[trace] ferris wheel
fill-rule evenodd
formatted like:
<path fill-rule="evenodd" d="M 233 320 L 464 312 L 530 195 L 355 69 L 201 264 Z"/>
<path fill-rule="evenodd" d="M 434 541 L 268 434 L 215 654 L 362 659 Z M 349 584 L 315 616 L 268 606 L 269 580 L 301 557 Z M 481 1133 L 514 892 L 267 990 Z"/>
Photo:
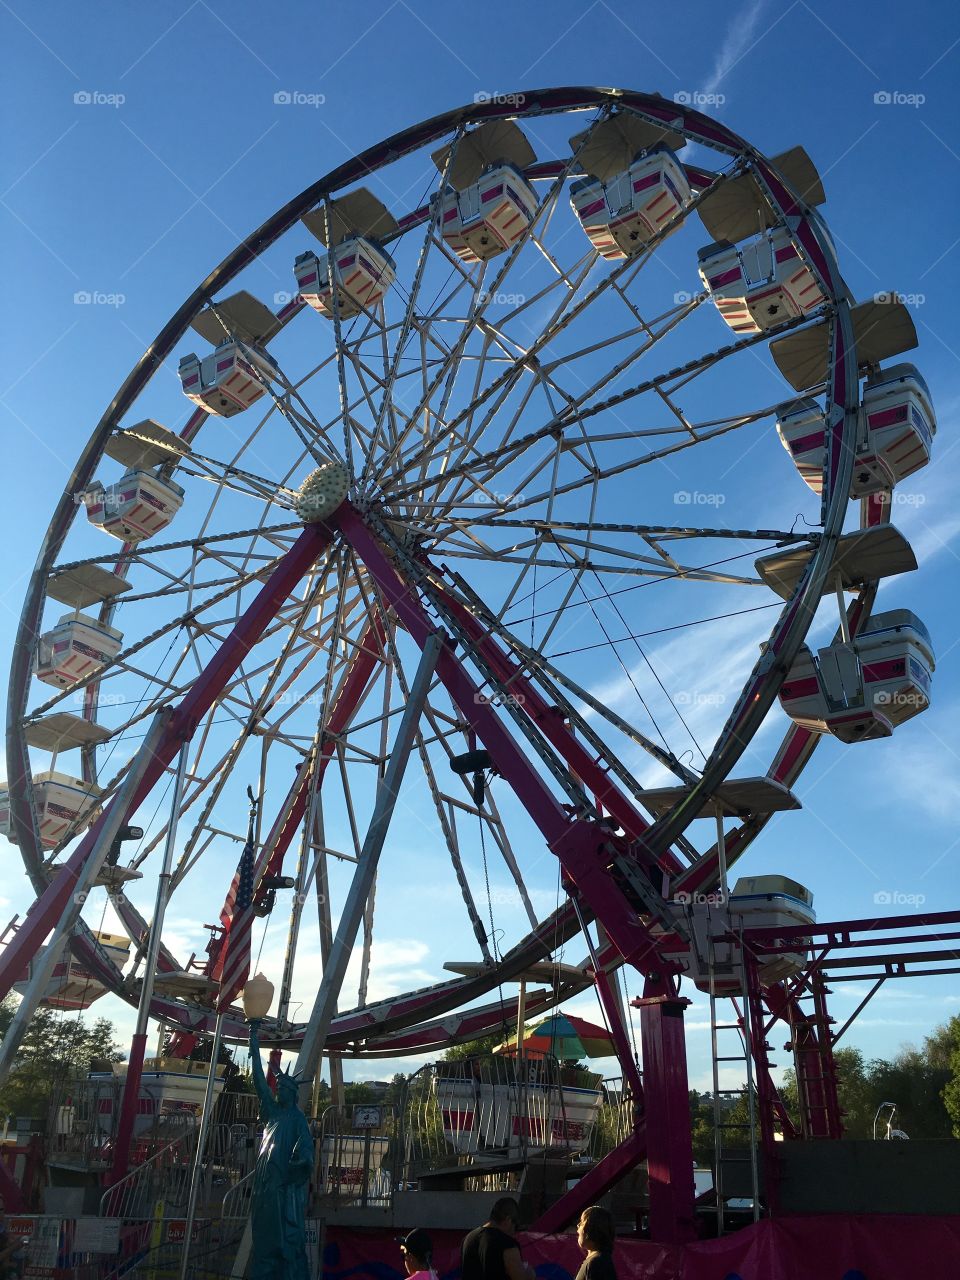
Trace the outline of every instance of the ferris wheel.
<path fill-rule="evenodd" d="M 9 690 L 8 787 L 0 798 L 0 829 L 17 844 L 38 899 L 0 959 L 8 991 L 96 864 L 69 948 L 92 980 L 136 1006 L 150 981 L 149 1012 L 188 1039 L 213 1028 L 252 787 L 255 933 L 283 962 L 278 1006 L 263 1035 L 314 1067 L 320 1051 L 371 1056 L 424 1053 L 501 1029 L 503 983 L 552 961 L 555 975 L 528 996 L 528 1013 L 544 1011 L 589 985 L 588 973 L 556 964 L 568 944 L 609 974 L 623 965 L 691 973 L 658 951 L 778 814 L 801 806 L 795 785 L 819 742 L 881 738 L 927 706 L 935 656 L 922 622 L 903 609 L 873 612 L 879 581 L 917 567 L 910 546 L 889 520 L 892 487 L 929 461 L 936 420 L 922 375 L 897 358 L 917 344 L 910 316 L 895 294 L 859 301 L 848 292 L 820 208 L 827 197 L 801 146 L 769 159 L 715 120 L 652 94 L 565 87 L 497 96 L 398 133 L 317 180 L 233 250 L 167 322 L 94 428 L 53 515 L 23 607 Z M 401 907 L 425 935 L 441 920 L 465 939 L 451 975 L 388 996 L 371 991 L 371 969 Z M 164 869 L 167 933 L 153 927 L 137 893 Z M 359 943 L 348 987 L 341 935 L 352 918 Z M 108 896 L 127 940 L 96 928 Z M 325 999 L 298 1007 L 294 988 L 306 977 Z M 198 922 L 190 956 L 183 946 L 178 921 Z M 236 1010 L 225 1034 L 245 1035 Z"/>

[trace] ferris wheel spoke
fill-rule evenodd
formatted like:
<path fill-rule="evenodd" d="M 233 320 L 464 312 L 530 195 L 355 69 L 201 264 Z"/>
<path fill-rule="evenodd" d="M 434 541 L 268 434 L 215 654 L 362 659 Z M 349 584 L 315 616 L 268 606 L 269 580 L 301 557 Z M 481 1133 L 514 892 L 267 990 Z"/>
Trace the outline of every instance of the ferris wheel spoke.
<path fill-rule="evenodd" d="M 452 833 L 454 844 L 459 848 L 456 815 L 457 811 L 477 819 L 479 826 L 486 830 L 494 841 L 515 886 L 519 900 L 533 929 L 537 927 L 538 919 L 531 903 L 526 885 L 497 806 L 492 787 L 484 786 L 482 799 L 479 805 L 471 783 L 465 776 L 459 774 L 461 786 L 467 797 L 458 798 L 441 791 L 438 798 L 446 808 L 446 821 Z M 453 765 L 456 755 L 450 741 L 451 737 L 464 735 L 464 724 L 459 718 L 453 719 L 446 730 L 441 729 L 440 713 L 427 702 L 423 713 L 433 731 L 433 740 L 443 748 L 449 768 Z M 495 940 L 488 935 L 488 940 L 496 946 Z"/>
<path fill-rule="evenodd" d="M 511 846 L 506 828 L 500 816 L 491 790 L 485 787 L 482 803 L 478 804 L 469 780 L 461 775 L 461 784 L 467 794 L 467 800 L 457 801 L 443 791 L 438 784 L 422 729 L 416 729 L 416 744 L 447 847 L 475 935 L 485 958 L 489 958 L 489 939 L 476 905 L 476 901 L 465 874 L 456 819 L 456 811 L 459 807 L 476 816 L 480 824 L 488 829 L 515 884 L 520 901 L 533 927 L 538 924 L 524 880 Z M 449 738 L 463 734 L 464 727 L 458 713 L 450 719 L 446 729 L 442 728 L 443 714 L 432 704 L 429 690 L 423 708 L 423 716 L 433 731 L 432 742 L 442 747 L 448 768 L 453 766 L 455 753 Z M 388 636 L 392 662 L 405 705 L 409 702 L 410 682 L 405 674 L 396 643 Z M 385 707 L 381 731 L 384 735 L 388 714 Z M 373 582 L 372 589 L 380 596 L 379 588 Z"/>
<path fill-rule="evenodd" d="M 271 505 L 284 496 L 290 506 L 295 496 L 294 490 L 287 490 L 275 480 L 269 480 L 246 470 L 210 459 L 198 459 L 195 454 L 190 460 L 191 466 L 184 462 L 178 469 L 179 474 L 215 484 L 220 489 Z"/>
<path fill-rule="evenodd" d="M 453 418 L 447 425 L 451 433 L 457 430 L 468 413 L 472 415 L 489 397 L 511 383 L 533 357 L 539 358 L 540 352 L 604 293 L 615 285 L 619 279 L 637 265 L 627 259 L 607 275 L 583 298 L 568 311 L 567 307 L 574 295 L 570 292 L 546 325 L 542 334 L 519 360 L 492 382 L 481 394 L 468 410 Z M 718 175 L 714 182 L 700 193 L 678 219 L 671 219 L 649 242 L 653 248 L 673 230 L 675 221 L 681 221 L 710 192 L 714 191 L 726 181 L 726 175 Z M 403 470 L 408 470 L 422 459 L 415 453 Z M 772 336 L 769 332 L 760 338 Z M 509 262 L 503 270 L 508 270 Z"/>
<path fill-rule="evenodd" d="M 541 673 L 551 698 L 557 705 L 561 705 L 578 724 L 579 730 L 614 774 L 619 777 L 636 799 L 642 799 L 642 789 L 638 787 L 632 773 L 623 769 L 615 752 L 598 738 L 591 727 L 555 685 L 560 685 L 586 706 L 606 719 L 611 725 L 686 783 L 695 777 L 673 753 L 654 742 L 558 668 L 541 651 L 547 637 L 542 640 L 539 649 L 525 644 L 504 626 L 500 618 L 495 618 L 477 593 L 457 574 L 451 580 L 478 616 L 487 618 L 509 650 L 515 652 L 533 672 Z M 581 581 L 579 572 L 571 590 Z M 564 598 L 564 609 L 570 595 Z"/>
<path fill-rule="evenodd" d="M 385 371 L 381 407 L 376 416 L 373 434 L 364 466 L 359 477 L 361 492 L 385 431 L 385 423 L 391 411 L 391 400 L 400 370 L 400 362 L 405 353 L 408 340 L 413 329 L 421 289 L 425 275 L 430 248 L 435 244 L 441 213 L 441 206 L 439 200 L 429 217 L 420 250 L 402 324 L 396 339 L 393 357 Z M 456 155 L 462 133 L 459 129 L 446 155 L 440 178 L 441 188 L 445 183 L 450 167 Z M 384 360 L 387 365 L 385 349 Z"/>
<path fill-rule="evenodd" d="M 483 318 L 490 298 L 496 296 L 518 258 L 521 250 L 533 234 L 546 209 L 554 204 L 562 192 L 563 183 L 575 159 L 572 155 L 563 172 L 554 180 L 547 194 L 540 203 L 532 220 L 518 240 L 512 246 L 485 297 L 481 293 L 484 276 L 483 267 L 477 274 L 474 296 L 469 313 L 463 325 L 463 331 L 449 358 L 450 363 L 462 354 L 472 332 Z M 523 363 L 514 361 L 500 378 L 495 378 L 486 391 L 476 398 L 469 409 L 445 425 L 444 435 L 451 438 L 465 419 L 472 417 L 474 409 L 484 402 L 492 392 L 512 383 L 522 373 Z M 396 464 L 395 452 L 386 458 L 376 478 L 380 479 L 387 467 L 394 465 L 394 471 L 408 471 L 420 464 L 424 447 L 420 446 L 402 467 Z M 448 371 L 444 368 L 431 385 L 427 399 L 433 394 Z M 422 401 L 413 412 L 412 417 L 416 419 L 427 406 Z M 447 390 L 440 404 L 445 404 L 453 384 L 447 377 Z M 567 297 L 561 304 L 562 309 L 572 295 L 568 289 Z M 442 407 L 439 415 L 443 417 L 444 411 Z"/>
<path fill-rule="evenodd" d="M 784 322 L 773 329 L 746 337 L 677 368 L 656 376 L 593 405 L 582 407 L 578 412 L 577 421 L 571 421 L 565 412 L 542 426 L 507 444 L 485 452 L 468 464 L 462 463 L 449 469 L 441 475 L 431 475 L 417 482 L 417 486 L 399 485 L 394 496 L 402 499 L 414 489 L 433 488 L 469 471 L 470 467 L 483 466 L 494 469 L 503 467 L 517 455 L 548 437 L 564 432 L 584 420 L 597 415 L 686 375 L 702 372 L 728 356 L 790 331 L 808 322 L 806 316 Z M 701 438 L 707 438 L 733 428 L 728 425 Z M 618 472 L 607 470 L 607 476 Z M 651 454 L 647 460 L 654 460 Z"/>
<path fill-rule="evenodd" d="M 301 629 L 303 621 L 311 609 L 316 606 L 316 597 L 323 594 L 325 581 L 336 558 L 331 556 L 317 583 L 316 591 L 301 604 L 290 625 L 281 625 L 281 633 L 286 633 L 286 639 L 276 660 L 263 666 L 257 674 L 266 672 L 266 681 L 259 695 L 253 695 L 249 688 L 249 676 L 243 683 L 248 691 L 248 700 L 240 700 L 231 713 L 239 725 L 239 736 L 205 779 L 198 780 L 194 788 L 185 792 L 180 815 L 191 809 L 208 788 L 212 788 L 211 795 L 186 843 L 173 877 L 173 884 L 178 883 L 186 873 L 195 846 L 226 783 L 243 747 L 261 726 L 263 719 L 315 653 L 314 645 L 303 642 Z M 290 658 L 303 648 L 309 649 L 306 658 L 284 681 L 284 669 Z M 139 866 L 167 834 L 165 826 L 143 851 L 134 865 Z M 228 684 L 223 707 L 229 709 L 226 699 L 232 691 Z M 201 755 L 204 744 L 202 739 L 196 755 Z"/>
<path fill-rule="evenodd" d="M 768 417 L 775 411 L 775 406 L 751 413 L 700 424 L 683 423 L 680 427 L 637 428 L 621 432 L 606 433 L 599 435 L 582 431 L 583 439 L 591 451 L 599 443 L 635 442 L 646 437 L 684 435 L 679 442 L 637 457 L 617 470 L 601 469 L 589 458 L 579 458 L 576 442 L 571 439 L 557 440 L 534 466 L 534 470 L 521 480 L 514 481 L 515 488 L 500 499 L 496 510 L 486 519 L 492 519 L 501 514 L 551 501 L 554 497 L 627 470 L 654 462 Z M 565 488 L 545 490 L 528 497 L 524 491 L 533 476 L 561 454 L 576 457 L 587 474 L 585 479 L 569 482 Z M 465 471 L 456 482 L 446 503 L 437 501 L 432 508 L 446 513 L 469 503 L 472 495 L 479 492 L 490 493 L 488 486 L 492 480 L 502 475 L 503 463 L 497 459 L 497 465 L 491 465 L 481 479 Z M 519 451 L 507 460 L 514 463 L 519 456 Z M 484 518 L 482 511 L 477 516 L 478 522 Z"/>
<path fill-rule="evenodd" d="M 444 554 L 460 559 L 520 565 L 550 569 L 571 570 L 578 568 L 600 574 L 624 575 L 645 578 L 655 581 L 667 581 L 678 580 L 736 585 L 763 586 L 759 578 L 718 572 L 704 567 L 666 564 L 658 567 L 624 564 L 596 562 L 590 554 L 576 552 L 571 547 L 556 544 L 568 552 L 568 559 L 533 554 L 530 558 L 500 551 L 492 556 L 483 553 L 471 552 L 444 545 Z"/>
<path fill-rule="evenodd" d="M 407 428 L 399 434 L 397 441 L 386 455 L 380 459 L 378 469 L 372 476 L 374 483 L 383 483 L 388 470 L 397 471 L 399 452 L 422 419 L 424 426 L 420 435 L 433 444 L 438 433 L 426 431 L 426 422 L 430 418 L 437 422 L 444 437 L 450 429 L 445 420 L 446 407 L 453 390 L 458 370 L 458 362 L 463 357 L 477 317 L 483 309 L 483 286 L 486 264 L 482 264 L 471 281 L 472 292 L 465 319 L 455 321 L 461 332 L 451 348 L 447 349 L 437 343 L 442 355 L 439 366 L 428 370 L 425 358 L 423 364 L 423 380 L 429 385 L 409 413 Z M 428 340 L 437 342 L 434 332 L 439 318 L 435 315 L 420 323 L 421 331 Z M 436 408 L 432 408 L 432 402 L 439 391 L 439 402 Z M 424 449 L 422 441 L 415 452 Z"/>
<path fill-rule="evenodd" d="M 674 308 L 659 320 L 641 324 L 641 329 L 647 336 L 645 341 L 634 347 L 601 377 L 575 394 L 571 392 L 564 394 L 567 401 L 564 411 L 567 415 L 579 413 L 599 393 L 652 351 L 658 343 L 675 330 L 694 310 L 693 305 L 687 304 L 679 308 Z M 627 330 L 622 336 L 616 335 L 602 342 L 593 343 L 581 352 L 575 352 L 551 362 L 544 372 L 551 373 L 558 367 L 573 377 L 578 377 L 576 361 L 583 356 L 592 355 L 625 339 L 631 331 Z M 658 322 L 661 327 L 653 328 Z"/>
<path fill-rule="evenodd" d="M 449 523 L 455 527 L 464 527 L 465 532 L 477 525 L 499 528 L 516 529 L 546 533 L 572 531 L 605 533 L 609 532 L 640 537 L 645 541 L 656 541 L 700 539 L 731 539 L 739 541 L 757 540 L 766 543 L 788 544 L 807 541 L 818 536 L 813 532 L 798 533 L 794 531 L 746 528 L 645 525 L 596 521 L 592 522 L 540 518 L 520 519 L 496 513 L 487 518 L 481 517 L 467 521 L 452 518 Z"/>
<path fill-rule="evenodd" d="M 422 730 L 418 728 L 416 735 L 416 743 L 421 765 L 458 886 L 465 906 L 474 936 L 480 948 L 484 961 L 493 962 L 487 932 L 479 913 L 474 895 L 466 875 L 454 825 L 448 818 L 444 801 L 430 757 Z M 409 698 L 409 686 L 399 664 L 397 668 L 398 678 L 405 698 Z M 430 714 L 427 706 L 425 713 L 429 720 Z"/>
<path fill-rule="evenodd" d="M 318 797 L 327 766 L 337 749 L 339 732 L 348 724 L 369 691 L 371 675 L 382 659 L 383 650 L 379 643 L 382 628 L 374 615 L 366 620 L 363 633 L 339 680 L 334 682 L 333 663 L 329 664 L 311 753 L 313 774 L 310 779 L 311 794 Z M 177 874 L 182 878 L 201 856 L 196 846 L 202 832 L 207 829 L 211 813 L 229 776 L 229 771 L 215 771 L 216 785 L 187 844 Z M 297 804 L 304 785 L 304 773 L 300 771 L 281 809 L 281 815 Z M 260 862 L 264 863 L 281 841 L 286 827 L 277 823 L 273 840 L 262 848 Z M 244 731 L 231 749 L 235 760 L 249 736 Z M 318 846 L 324 846 L 321 807 L 314 820 L 320 823 L 320 835 L 311 837 Z M 318 903 L 322 917 L 326 903 Z M 338 567 L 342 562 L 342 554 L 337 557 Z M 341 858 L 347 855 L 331 851 Z"/>
<path fill-rule="evenodd" d="M 686 451 L 705 442 L 725 435 L 742 427 L 745 423 L 737 421 L 713 429 L 615 465 L 606 467 L 595 474 L 588 474 L 559 486 L 553 490 L 545 490 L 532 495 L 513 496 L 507 505 L 512 512 L 543 503 L 549 499 L 566 495 L 603 481 Z M 538 469 L 543 469 L 552 454 L 546 454 L 541 457 Z M 519 453 L 537 441 L 517 445 Z M 496 474 L 495 466 L 488 473 L 488 477 Z"/>

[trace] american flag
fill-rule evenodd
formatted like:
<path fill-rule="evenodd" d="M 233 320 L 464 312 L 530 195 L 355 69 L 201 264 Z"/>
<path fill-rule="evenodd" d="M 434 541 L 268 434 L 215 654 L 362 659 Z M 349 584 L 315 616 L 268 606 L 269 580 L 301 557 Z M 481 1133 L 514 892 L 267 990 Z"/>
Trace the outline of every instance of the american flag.
<path fill-rule="evenodd" d="M 250 971 L 251 949 L 251 935 L 254 916 L 253 906 L 254 874 L 254 840 L 252 825 L 239 862 L 235 880 L 237 887 L 229 918 L 225 922 L 226 932 L 224 945 L 221 951 L 222 961 L 220 968 L 220 992 L 217 1002 L 217 1012 L 223 1012 L 228 1008 L 245 984 Z"/>

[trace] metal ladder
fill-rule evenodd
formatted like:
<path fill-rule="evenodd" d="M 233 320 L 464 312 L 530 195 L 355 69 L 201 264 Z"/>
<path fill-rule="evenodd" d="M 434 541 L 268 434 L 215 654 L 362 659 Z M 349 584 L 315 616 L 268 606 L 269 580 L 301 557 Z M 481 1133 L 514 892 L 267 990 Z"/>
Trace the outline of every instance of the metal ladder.
<path fill-rule="evenodd" d="M 724 1201 L 723 1181 L 724 1165 L 740 1164 L 749 1165 L 753 1220 L 758 1221 L 760 1214 L 757 1145 L 756 1095 L 751 1048 L 752 1037 L 750 1011 L 742 962 L 718 959 L 715 932 L 711 927 L 708 943 L 708 960 L 714 1131 L 714 1188 L 716 1200 L 717 1234 L 724 1234 Z M 745 1070 L 748 1107 L 748 1121 L 731 1121 L 724 1118 L 724 1100 L 742 1097 L 743 1088 L 720 1088 L 720 1066 L 732 1063 L 741 1064 Z M 732 1156 L 724 1151 L 724 1133 L 733 1130 L 746 1131 L 748 1148 L 745 1153 Z M 739 1009 L 736 997 L 716 993 L 720 976 L 739 978 Z M 738 1016 L 736 1021 L 720 1022 L 718 1016 L 719 1001 L 730 999 Z M 724 944 L 734 954 L 731 944 Z"/>
<path fill-rule="evenodd" d="M 791 1049 L 795 1060 L 802 1132 L 804 1137 L 839 1137 L 842 1129 L 838 1096 L 838 1085 L 832 1047 L 832 1027 L 834 1023 L 827 1010 L 826 997 L 829 993 L 821 975 L 814 973 L 807 988 L 798 990 L 795 995 L 795 1011 L 789 1020 Z"/>

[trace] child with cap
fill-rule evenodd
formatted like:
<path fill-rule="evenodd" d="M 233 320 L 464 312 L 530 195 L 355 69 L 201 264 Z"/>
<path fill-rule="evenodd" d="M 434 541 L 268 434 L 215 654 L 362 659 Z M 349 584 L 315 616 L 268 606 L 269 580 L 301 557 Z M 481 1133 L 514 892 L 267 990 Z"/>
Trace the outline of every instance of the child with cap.
<path fill-rule="evenodd" d="M 438 1280 L 432 1264 L 432 1239 L 425 1229 L 419 1228 L 411 1231 L 400 1240 L 408 1280 Z"/>

